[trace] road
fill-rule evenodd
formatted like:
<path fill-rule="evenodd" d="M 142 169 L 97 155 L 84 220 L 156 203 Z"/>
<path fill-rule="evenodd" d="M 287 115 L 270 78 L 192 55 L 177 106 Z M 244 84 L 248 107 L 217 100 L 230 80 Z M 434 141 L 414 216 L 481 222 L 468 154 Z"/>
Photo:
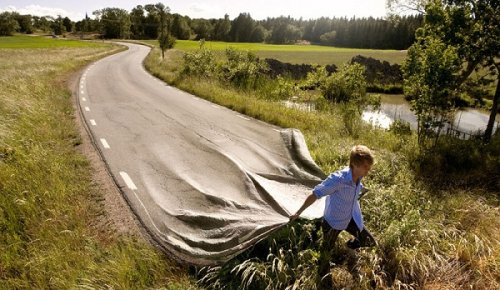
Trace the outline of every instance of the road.
<path fill-rule="evenodd" d="M 204 100 L 170 86 L 148 74 L 141 64 L 151 48 L 127 43 L 128 50 L 103 59 L 89 66 L 80 77 L 78 96 L 80 108 L 92 137 L 112 176 L 126 198 L 131 208 L 151 235 L 168 253 L 185 262 L 200 265 L 220 263 L 228 260 L 265 237 L 288 222 L 288 216 L 297 210 L 312 188 L 324 175 L 311 159 L 300 131 L 273 126 Z M 323 204 L 317 202 L 302 215 L 313 218 L 321 216 Z"/>

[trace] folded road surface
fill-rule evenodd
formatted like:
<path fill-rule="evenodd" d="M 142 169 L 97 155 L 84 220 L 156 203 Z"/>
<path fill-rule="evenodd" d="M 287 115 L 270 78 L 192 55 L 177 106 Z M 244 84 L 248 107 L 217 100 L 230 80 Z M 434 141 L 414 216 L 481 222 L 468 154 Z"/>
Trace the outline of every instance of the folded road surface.
<path fill-rule="evenodd" d="M 302 134 L 297 129 L 284 129 L 253 119 L 171 87 L 153 77 L 144 70 L 142 62 L 150 49 L 146 46 L 127 44 L 128 50 L 101 60 L 90 66 L 81 76 L 78 91 L 80 108 L 91 134 L 116 182 L 124 194 L 130 206 L 151 235 L 168 253 L 185 262 L 198 265 L 216 264 L 224 262 L 266 237 L 275 230 L 288 223 L 288 217 L 298 209 L 311 190 L 325 175 L 311 158 Z M 304 212 L 303 216 L 314 218 L 322 216 L 323 206 L 321 200 Z"/>

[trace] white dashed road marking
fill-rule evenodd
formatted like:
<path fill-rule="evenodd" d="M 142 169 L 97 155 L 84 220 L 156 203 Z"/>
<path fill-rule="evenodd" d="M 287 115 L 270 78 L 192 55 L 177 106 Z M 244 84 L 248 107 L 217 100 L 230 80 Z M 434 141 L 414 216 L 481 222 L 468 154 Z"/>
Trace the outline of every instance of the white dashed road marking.
<path fill-rule="evenodd" d="M 90 121 L 91 125 L 96 126 L 96 121 L 94 119 L 90 119 Z"/>
<path fill-rule="evenodd" d="M 89 112 L 90 110 L 90 108 L 89 107 L 85 107 L 85 111 Z"/>
<path fill-rule="evenodd" d="M 110 149 L 110 147 L 106 140 L 103 138 L 100 139 L 100 140 L 102 144 L 105 149 Z"/>
<path fill-rule="evenodd" d="M 133 190 L 137 190 L 137 188 L 135 184 L 134 184 L 132 180 L 126 172 L 121 171 L 120 174 L 122 178 L 126 184 L 129 189 Z"/>
<path fill-rule="evenodd" d="M 87 98 L 82 97 L 82 101 L 84 101 L 85 103 L 86 99 Z"/>
<path fill-rule="evenodd" d="M 251 120 L 248 118 L 240 115 L 236 115 L 239 117 L 243 119 L 249 121 L 247 120 Z"/>

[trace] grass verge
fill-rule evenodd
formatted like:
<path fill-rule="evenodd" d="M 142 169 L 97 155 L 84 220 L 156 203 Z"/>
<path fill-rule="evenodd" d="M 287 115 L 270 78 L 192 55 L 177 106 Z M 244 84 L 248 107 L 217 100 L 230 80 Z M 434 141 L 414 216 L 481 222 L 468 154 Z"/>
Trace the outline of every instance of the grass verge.
<path fill-rule="evenodd" d="M 108 44 L 84 42 L 67 42 L 52 49 L 38 42 L 39 37 L 0 38 L 0 47 L 8 47 L 5 42 L 24 42 L 15 49 L 0 48 L 0 176 L 0 273 L 0 289 L 138 289 L 153 288 L 186 289 L 195 288 L 185 270 L 169 260 L 159 251 L 141 239 L 117 235 L 113 229 L 95 221 L 105 219 L 100 189 L 91 179 L 90 165 L 86 157 L 78 153 L 77 148 L 81 141 L 75 122 L 75 113 L 71 96 L 66 83 L 70 75 L 89 63 L 123 48 Z"/>

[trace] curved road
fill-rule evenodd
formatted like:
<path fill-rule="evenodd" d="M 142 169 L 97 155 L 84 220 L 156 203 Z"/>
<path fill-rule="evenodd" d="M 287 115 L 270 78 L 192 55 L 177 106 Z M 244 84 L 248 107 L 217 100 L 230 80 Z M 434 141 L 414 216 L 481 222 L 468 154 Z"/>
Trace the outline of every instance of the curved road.
<path fill-rule="evenodd" d="M 151 235 L 168 252 L 185 262 L 201 265 L 218 263 L 226 261 L 267 236 L 274 230 L 287 223 L 289 214 L 295 212 L 311 189 L 324 175 L 311 159 L 301 133 L 296 130 L 279 128 L 248 117 L 176 89 L 154 78 L 143 69 L 142 62 L 150 49 L 142 45 L 127 44 L 128 50 L 98 61 L 86 69 L 80 79 L 78 95 L 81 111 L 93 138 L 115 181 L 122 191 L 133 210 Z M 310 217 L 322 216 L 322 204 L 318 202 L 303 214 Z"/>

